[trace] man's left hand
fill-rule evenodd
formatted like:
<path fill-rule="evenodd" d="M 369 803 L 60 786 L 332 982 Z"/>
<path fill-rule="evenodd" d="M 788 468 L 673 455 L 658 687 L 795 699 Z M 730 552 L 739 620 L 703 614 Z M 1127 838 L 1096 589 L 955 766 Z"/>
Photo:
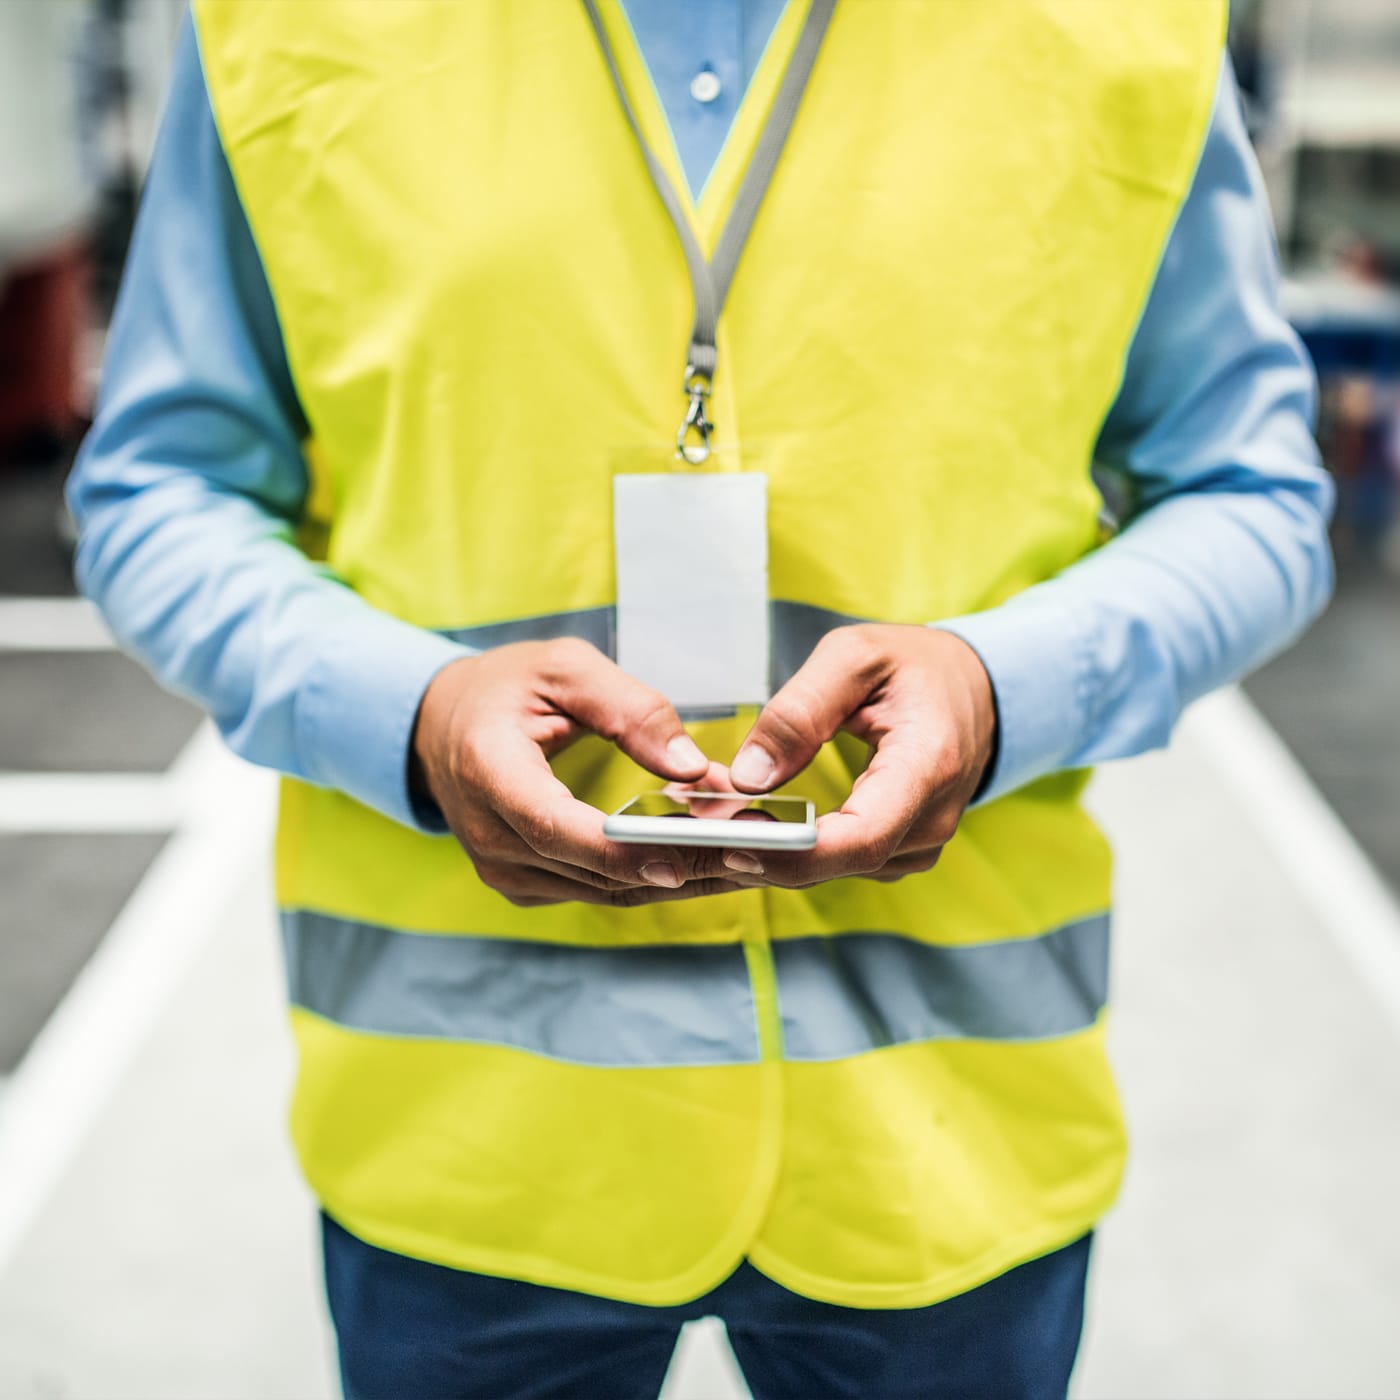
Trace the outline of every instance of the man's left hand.
<path fill-rule="evenodd" d="M 800 888 L 851 875 L 890 881 L 931 868 L 953 835 L 994 751 L 997 712 L 991 682 L 977 654 L 954 634 L 914 625 L 856 624 L 828 632 L 796 675 L 768 702 L 729 770 L 734 787 L 746 793 L 767 792 L 792 779 L 839 730 L 850 733 L 872 746 L 871 758 L 840 810 L 819 817 L 817 847 L 802 853 L 733 851 L 724 862 L 743 882 Z"/>

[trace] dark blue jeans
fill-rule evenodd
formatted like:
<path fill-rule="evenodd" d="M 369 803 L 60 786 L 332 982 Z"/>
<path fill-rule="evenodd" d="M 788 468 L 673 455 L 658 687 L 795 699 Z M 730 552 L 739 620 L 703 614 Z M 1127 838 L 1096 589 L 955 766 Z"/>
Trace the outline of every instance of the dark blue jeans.
<path fill-rule="evenodd" d="M 746 1263 L 710 1294 L 680 1307 L 650 1307 L 445 1268 L 379 1250 L 323 1217 L 326 1281 L 347 1400 L 655 1400 L 683 1323 L 704 1316 L 720 1316 L 756 1400 L 917 1400 L 1064 1400 L 1082 1329 L 1089 1237 L 943 1303 L 918 1309 L 875 1311 L 822 1304 L 789 1292 Z"/>

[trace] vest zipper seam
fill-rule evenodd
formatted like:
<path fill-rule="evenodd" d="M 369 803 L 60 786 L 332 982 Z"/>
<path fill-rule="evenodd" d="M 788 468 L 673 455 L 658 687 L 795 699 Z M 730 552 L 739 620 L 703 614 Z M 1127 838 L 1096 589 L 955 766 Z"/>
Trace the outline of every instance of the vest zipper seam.
<path fill-rule="evenodd" d="M 764 936 L 743 939 L 743 947 L 748 971 L 758 1037 L 760 1060 L 765 1063 L 780 1061 L 784 1058 L 783 1035 L 775 966 L 770 939 Z"/>

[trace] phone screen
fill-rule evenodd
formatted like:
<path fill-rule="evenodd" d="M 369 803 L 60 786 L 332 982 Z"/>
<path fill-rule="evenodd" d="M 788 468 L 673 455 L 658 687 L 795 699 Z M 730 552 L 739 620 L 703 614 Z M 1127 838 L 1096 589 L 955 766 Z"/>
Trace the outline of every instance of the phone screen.
<path fill-rule="evenodd" d="M 807 821 L 809 805 L 805 799 L 785 797 L 748 797 L 732 794 L 671 794 L 656 792 L 641 795 L 628 804 L 618 815 L 624 817 L 632 817 L 781 822 L 802 824 Z"/>

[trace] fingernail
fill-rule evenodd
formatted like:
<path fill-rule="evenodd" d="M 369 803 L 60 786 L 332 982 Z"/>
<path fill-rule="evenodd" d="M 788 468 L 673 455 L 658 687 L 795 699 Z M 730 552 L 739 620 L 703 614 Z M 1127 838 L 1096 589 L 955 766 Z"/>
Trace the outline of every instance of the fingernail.
<path fill-rule="evenodd" d="M 766 752 L 756 745 L 750 745 L 742 748 L 730 767 L 730 776 L 735 783 L 744 787 L 761 788 L 768 785 L 776 769 L 774 761 Z"/>
<path fill-rule="evenodd" d="M 754 855 L 741 851 L 734 851 L 725 855 L 723 864 L 728 868 L 734 871 L 752 875 L 763 875 L 763 864 Z"/>
<path fill-rule="evenodd" d="M 667 758 L 676 767 L 689 770 L 703 765 L 708 766 L 708 760 L 692 739 L 685 735 L 681 735 L 672 739 L 667 746 Z"/>
<path fill-rule="evenodd" d="M 677 872 L 670 864 L 662 862 L 655 862 L 642 866 L 640 872 L 642 879 L 648 883 L 667 888 L 677 888 L 683 883 Z"/>

